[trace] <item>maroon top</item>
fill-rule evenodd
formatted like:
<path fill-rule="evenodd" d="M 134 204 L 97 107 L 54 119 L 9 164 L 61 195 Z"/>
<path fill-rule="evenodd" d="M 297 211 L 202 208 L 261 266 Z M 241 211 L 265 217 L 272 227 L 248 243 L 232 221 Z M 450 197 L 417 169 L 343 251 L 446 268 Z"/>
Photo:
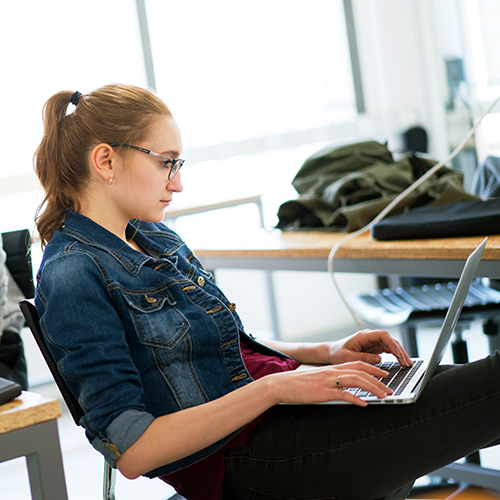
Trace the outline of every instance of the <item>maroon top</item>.
<path fill-rule="evenodd" d="M 174 487 L 179 494 L 191 500 L 220 500 L 222 496 L 222 484 L 225 472 L 225 451 L 233 447 L 245 445 L 250 434 L 262 417 L 262 415 L 249 424 L 223 447 L 203 460 L 177 472 L 159 478 Z M 254 380 L 273 373 L 294 370 L 301 364 L 291 359 L 283 359 L 258 353 L 241 343 L 241 351 L 243 359 L 248 371 Z"/>

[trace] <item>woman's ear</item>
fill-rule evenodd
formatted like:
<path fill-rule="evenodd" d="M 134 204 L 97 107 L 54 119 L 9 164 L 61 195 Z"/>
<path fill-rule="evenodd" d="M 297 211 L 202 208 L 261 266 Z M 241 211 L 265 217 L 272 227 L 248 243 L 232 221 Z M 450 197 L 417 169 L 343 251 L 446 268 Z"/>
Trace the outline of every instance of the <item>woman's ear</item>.
<path fill-rule="evenodd" d="M 92 169 L 106 181 L 109 183 L 109 180 L 114 178 L 114 167 L 113 162 L 117 157 L 115 152 L 112 147 L 104 143 L 100 143 L 92 149 L 90 156 L 90 162 Z"/>

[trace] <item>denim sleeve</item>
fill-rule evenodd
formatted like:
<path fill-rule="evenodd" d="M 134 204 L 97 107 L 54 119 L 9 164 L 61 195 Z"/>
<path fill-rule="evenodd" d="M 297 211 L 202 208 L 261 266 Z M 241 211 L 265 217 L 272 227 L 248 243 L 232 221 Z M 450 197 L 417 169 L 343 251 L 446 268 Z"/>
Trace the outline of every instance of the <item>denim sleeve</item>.
<path fill-rule="evenodd" d="M 103 269 L 93 257 L 83 252 L 60 253 L 43 265 L 39 274 L 36 301 L 41 327 L 51 352 L 65 381 L 78 400 L 85 414 L 80 423 L 85 427 L 87 436 L 96 449 L 104 454 L 110 464 L 141 436 L 155 418 L 146 410 L 142 397 L 143 389 L 140 374 L 133 361 L 127 340 L 124 326 L 108 292 Z"/>
<path fill-rule="evenodd" d="M 95 449 L 103 454 L 107 462 L 114 468 L 116 459 L 138 439 L 154 420 L 154 417 L 148 413 L 135 410 L 128 410 L 116 417 L 106 430 L 106 438 L 97 437 L 90 441 Z"/>

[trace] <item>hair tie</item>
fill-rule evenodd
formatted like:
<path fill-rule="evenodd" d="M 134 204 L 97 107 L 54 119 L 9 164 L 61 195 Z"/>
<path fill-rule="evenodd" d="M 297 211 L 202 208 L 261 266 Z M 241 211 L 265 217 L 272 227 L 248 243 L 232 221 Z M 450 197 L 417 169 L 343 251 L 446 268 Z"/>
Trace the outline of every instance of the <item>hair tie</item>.
<path fill-rule="evenodd" d="M 78 103 L 81 95 L 83 95 L 78 91 L 77 91 L 71 96 L 70 103 L 71 103 L 75 106 L 77 106 Z"/>

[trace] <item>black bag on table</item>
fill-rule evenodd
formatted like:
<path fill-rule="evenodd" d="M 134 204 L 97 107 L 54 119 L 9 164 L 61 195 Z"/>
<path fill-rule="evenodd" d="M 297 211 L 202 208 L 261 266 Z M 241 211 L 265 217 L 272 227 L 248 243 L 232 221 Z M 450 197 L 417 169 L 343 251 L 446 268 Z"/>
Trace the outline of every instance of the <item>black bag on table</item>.
<path fill-rule="evenodd" d="M 500 199 L 484 200 L 470 200 L 440 205 L 428 205 L 411 209 L 400 215 L 388 217 L 371 227 L 371 234 L 374 239 L 381 240 L 393 240 L 471 236 L 485 236 L 493 234 L 500 234 Z"/>

